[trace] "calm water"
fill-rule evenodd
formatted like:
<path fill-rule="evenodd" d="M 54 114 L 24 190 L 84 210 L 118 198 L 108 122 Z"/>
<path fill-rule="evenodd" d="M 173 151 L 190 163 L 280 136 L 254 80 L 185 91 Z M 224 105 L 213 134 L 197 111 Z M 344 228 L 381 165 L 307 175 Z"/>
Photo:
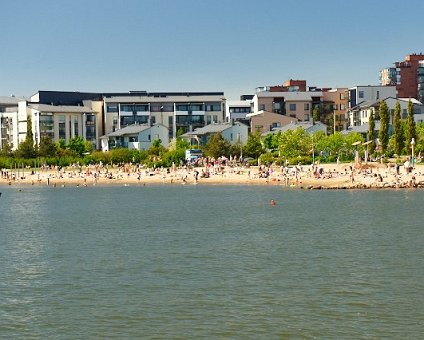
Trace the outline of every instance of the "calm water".
<path fill-rule="evenodd" d="M 376 339 L 380 338 L 421 339 L 424 333 L 424 234 L 423 212 L 424 191 L 296 191 L 279 187 L 201 186 L 175 186 L 62 188 L 26 187 L 19 191 L 17 187 L 1 187 L 0 208 L 0 337 L 36 339 L 57 338 L 168 338 L 313 339 Z M 270 199 L 275 199 L 277 206 L 269 206 Z"/>

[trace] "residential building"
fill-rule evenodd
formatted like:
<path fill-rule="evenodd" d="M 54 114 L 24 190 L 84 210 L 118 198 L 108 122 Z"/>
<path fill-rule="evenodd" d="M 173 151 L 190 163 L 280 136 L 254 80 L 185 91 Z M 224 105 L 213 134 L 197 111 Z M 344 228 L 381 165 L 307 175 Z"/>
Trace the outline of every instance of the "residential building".
<path fill-rule="evenodd" d="M 306 80 L 297 80 L 289 79 L 281 85 L 274 86 L 270 86 L 269 89 L 270 92 L 305 92 L 307 91 Z"/>
<path fill-rule="evenodd" d="M 225 100 L 223 92 L 173 92 L 153 93 L 143 92 L 131 92 L 130 95 L 104 95 L 104 108 L 105 116 L 104 120 L 105 128 L 105 132 L 109 133 L 129 125 L 138 124 L 148 124 L 152 125 L 158 123 L 165 125 L 168 129 L 170 138 L 175 138 L 180 130 L 185 133 L 212 123 L 223 123 L 225 120 L 224 116 L 225 110 Z"/>
<path fill-rule="evenodd" d="M 374 114 L 376 120 L 380 119 L 378 113 L 381 101 L 365 101 L 353 108 L 348 111 L 349 115 L 350 125 L 351 127 L 365 125 L 363 124 L 368 124 L 370 115 Z M 413 105 L 414 116 L 414 120 L 418 123 L 424 120 L 424 105 L 420 102 L 415 99 L 389 97 L 382 100 L 386 102 L 388 109 L 390 113 L 390 123 L 393 123 L 394 115 L 394 111 L 396 103 L 399 102 L 401 109 L 401 119 L 407 119 L 407 109 L 410 99 Z"/>
<path fill-rule="evenodd" d="M 310 134 L 312 134 L 320 131 L 324 133 L 324 134 L 328 134 L 327 133 L 328 126 L 324 124 L 321 122 L 303 122 L 295 121 L 283 126 L 275 128 L 269 132 L 265 132 L 264 135 L 271 133 L 285 132 L 289 130 L 295 130 L 299 128 L 303 129 Z"/>
<path fill-rule="evenodd" d="M 255 94 L 252 101 L 253 107 L 252 113 L 256 113 L 260 111 L 265 111 L 287 116 L 302 121 L 309 121 L 312 119 L 311 115 L 312 109 L 314 105 L 321 105 L 323 95 L 321 91 L 293 92 L 282 92 L 260 91 Z"/>
<path fill-rule="evenodd" d="M 168 128 L 162 124 L 157 123 L 151 126 L 147 124 L 141 125 L 136 124 L 127 126 L 121 129 L 119 129 L 104 136 L 100 137 L 102 151 L 108 151 L 113 148 L 122 147 L 130 149 L 142 150 L 146 150 L 150 148 L 155 140 L 160 140 L 162 145 L 167 149 L 169 145 L 169 137 Z"/>
<path fill-rule="evenodd" d="M 25 100 L 12 96 L 8 97 L 0 97 L 0 150 L 6 145 L 10 146 L 12 150 L 16 150 L 19 144 L 20 143 L 25 140 L 27 129 L 27 116 L 25 111 L 19 111 L 20 102 Z"/>
<path fill-rule="evenodd" d="M 399 61 L 394 63 L 395 67 L 386 68 L 380 71 L 380 81 L 382 85 L 396 85 L 398 97 L 405 98 L 415 98 L 420 101 L 424 101 L 424 56 L 421 52 L 420 54 L 411 54 L 406 56 L 404 61 Z"/>
<path fill-rule="evenodd" d="M 241 122 L 233 122 L 235 123 L 211 124 L 207 125 L 203 127 L 195 129 L 195 130 L 182 135 L 183 138 L 189 139 L 196 142 L 199 147 L 201 145 L 205 146 L 211 137 L 211 136 L 219 132 L 221 133 L 223 138 L 230 142 L 231 144 L 235 144 L 240 143 L 241 145 L 245 145 L 247 141 L 248 137 L 248 131 L 249 127 Z"/>
<path fill-rule="evenodd" d="M 288 124 L 297 121 L 296 118 L 291 117 L 278 113 L 271 112 L 263 110 L 251 113 L 246 116 L 250 119 L 250 131 L 253 133 L 257 132 L 264 133 L 270 131 L 274 129 Z"/>
<path fill-rule="evenodd" d="M 80 137 L 92 143 L 94 148 L 97 146 L 98 135 L 97 134 L 97 123 L 96 119 L 97 115 L 91 108 L 83 106 L 59 105 L 50 105 L 29 102 L 21 110 L 27 110 L 32 119 L 32 129 L 35 143 L 39 144 L 42 136 L 49 136 L 53 141 L 58 141 L 62 139 L 67 143 L 71 138 Z"/>
<path fill-rule="evenodd" d="M 348 101 L 347 88 L 338 88 L 334 89 L 323 91 L 322 106 L 322 112 L 321 122 L 327 124 L 332 131 L 341 131 L 346 128 L 347 124 L 346 116 L 346 112 L 348 105 Z"/>
<path fill-rule="evenodd" d="M 352 108 L 361 103 L 367 101 L 378 101 L 390 97 L 397 97 L 396 86 L 367 85 L 365 86 L 356 86 L 348 89 L 348 108 Z"/>
<path fill-rule="evenodd" d="M 246 125 L 250 125 L 249 119 L 247 118 L 247 114 L 251 113 L 252 108 L 251 107 L 251 99 L 246 100 L 230 101 L 228 99 L 226 102 L 226 121 L 229 122 L 241 122 Z"/>

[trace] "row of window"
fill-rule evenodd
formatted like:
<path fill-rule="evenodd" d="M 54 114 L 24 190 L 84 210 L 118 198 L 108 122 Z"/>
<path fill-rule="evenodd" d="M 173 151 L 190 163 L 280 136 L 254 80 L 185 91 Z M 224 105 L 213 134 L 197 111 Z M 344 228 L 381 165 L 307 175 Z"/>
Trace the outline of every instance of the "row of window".
<path fill-rule="evenodd" d="M 169 103 L 165 104 L 153 103 L 151 104 L 120 104 L 120 111 L 129 112 L 144 112 L 148 111 L 155 112 L 174 112 L 174 105 Z M 215 103 L 205 104 L 201 103 L 197 104 L 185 103 L 180 104 L 176 104 L 176 111 L 221 111 L 221 103 Z M 110 113 L 119 111 L 119 104 L 107 104 L 106 111 Z"/>
<path fill-rule="evenodd" d="M 249 107 L 232 107 L 234 108 L 230 108 L 229 111 L 231 113 L 249 113 L 251 112 L 251 108 Z"/>

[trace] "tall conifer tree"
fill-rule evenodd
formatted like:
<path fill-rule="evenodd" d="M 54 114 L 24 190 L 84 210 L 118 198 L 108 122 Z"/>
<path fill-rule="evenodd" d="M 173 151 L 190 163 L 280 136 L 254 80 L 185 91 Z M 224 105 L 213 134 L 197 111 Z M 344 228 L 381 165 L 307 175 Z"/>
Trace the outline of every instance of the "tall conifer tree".
<path fill-rule="evenodd" d="M 368 141 L 372 141 L 371 142 L 368 147 L 368 150 L 370 150 L 370 153 L 373 154 L 375 150 L 376 145 L 375 141 L 376 137 L 375 131 L 375 127 L 374 112 L 372 111 L 369 118 L 369 127 L 368 131 L 367 136 Z"/>
<path fill-rule="evenodd" d="M 397 101 L 395 106 L 394 113 L 394 119 L 393 123 L 394 131 L 394 145 L 395 153 L 399 156 L 401 155 L 403 147 L 404 139 L 402 126 L 401 119 L 401 109 L 399 101 Z"/>
<path fill-rule="evenodd" d="M 412 100 L 409 100 L 407 110 L 407 114 L 408 114 L 407 118 L 406 137 L 406 148 L 408 151 L 411 146 L 411 142 L 413 137 L 415 139 L 415 143 L 417 143 L 416 127 L 414 119 L 413 109 L 413 105 L 411 101 Z"/>
<path fill-rule="evenodd" d="M 390 120 L 389 111 L 387 105 L 385 101 L 381 101 L 380 103 L 379 110 L 380 121 L 379 140 L 380 144 L 382 153 L 384 155 L 387 150 L 387 149 L 389 138 L 389 118 Z"/>

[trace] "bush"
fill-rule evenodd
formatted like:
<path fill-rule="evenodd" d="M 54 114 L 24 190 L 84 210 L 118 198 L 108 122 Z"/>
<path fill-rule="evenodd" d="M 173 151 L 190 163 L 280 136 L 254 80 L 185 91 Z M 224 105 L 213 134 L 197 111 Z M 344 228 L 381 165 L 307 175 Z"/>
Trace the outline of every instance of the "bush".
<path fill-rule="evenodd" d="M 269 152 L 268 153 L 262 154 L 259 158 L 261 164 L 267 165 L 271 165 L 275 160 L 273 153 Z"/>
<path fill-rule="evenodd" d="M 296 164 L 300 163 L 303 165 L 307 164 L 311 164 L 312 162 L 312 157 L 310 156 L 300 156 L 298 157 L 294 157 L 287 159 L 289 160 L 289 164 L 294 165 L 298 165 Z"/>

